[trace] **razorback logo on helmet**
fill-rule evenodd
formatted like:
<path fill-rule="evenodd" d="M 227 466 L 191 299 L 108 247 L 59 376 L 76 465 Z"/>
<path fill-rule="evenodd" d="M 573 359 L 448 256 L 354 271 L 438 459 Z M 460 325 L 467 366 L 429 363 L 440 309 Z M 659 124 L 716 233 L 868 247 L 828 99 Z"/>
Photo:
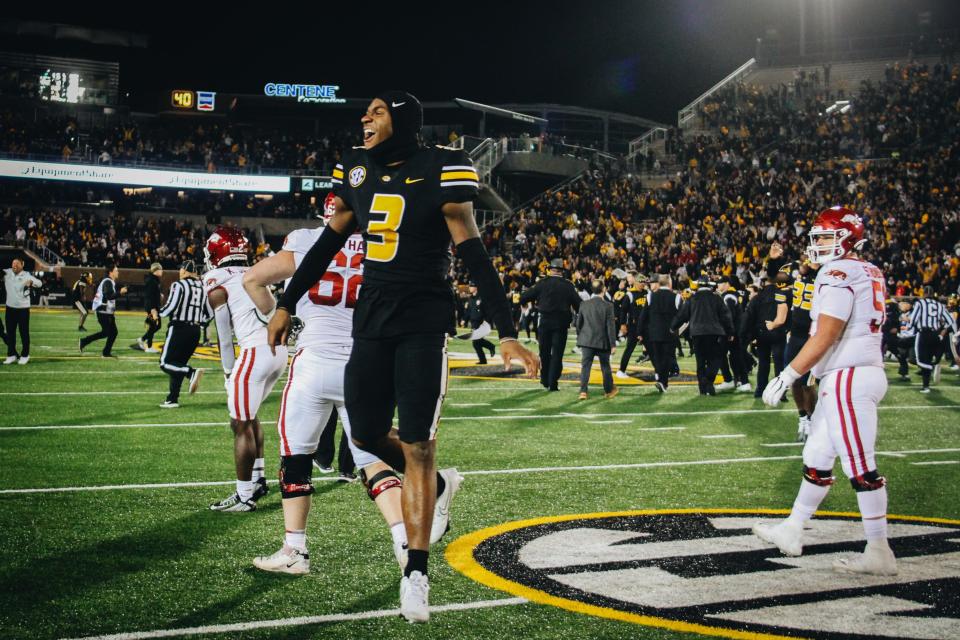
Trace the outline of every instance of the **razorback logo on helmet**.
<path fill-rule="evenodd" d="M 336 195 L 331 191 L 325 198 L 323 214 L 323 220 L 328 223 L 336 212 Z"/>
<path fill-rule="evenodd" d="M 454 568 L 482 584 L 532 600 L 580 613 L 676 631 L 732 638 L 816 638 L 823 640 L 894 638 L 955 638 L 960 627 L 960 520 L 889 516 L 889 537 L 901 561 L 897 576 L 866 576 L 834 573 L 830 568 L 835 559 L 863 552 L 863 527 L 857 514 L 820 512 L 810 524 L 810 537 L 800 557 L 788 557 L 750 532 L 754 523 L 787 511 L 705 510 L 654 510 L 555 516 L 507 523 L 465 535 L 447 546 L 446 557 Z"/>
<path fill-rule="evenodd" d="M 854 214 L 845 214 L 841 220 L 847 223 L 858 225 L 862 224 L 862 220 L 858 215 Z"/>
<path fill-rule="evenodd" d="M 835 269 L 826 272 L 826 276 L 836 278 L 842 280 L 846 280 L 847 274 L 843 271 Z"/>
<path fill-rule="evenodd" d="M 246 260 L 249 249 L 249 241 L 239 229 L 221 226 L 216 229 L 207 240 L 204 246 L 205 263 L 208 269 L 218 268 L 223 262 Z"/>

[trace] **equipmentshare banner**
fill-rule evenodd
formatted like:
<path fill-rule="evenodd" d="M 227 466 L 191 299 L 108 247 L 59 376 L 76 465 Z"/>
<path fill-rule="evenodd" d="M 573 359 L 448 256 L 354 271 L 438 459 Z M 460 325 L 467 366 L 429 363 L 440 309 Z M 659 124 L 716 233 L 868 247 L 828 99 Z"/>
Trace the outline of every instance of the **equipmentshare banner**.
<path fill-rule="evenodd" d="M 180 189 L 195 189 L 237 191 L 248 191 L 260 193 L 279 192 L 286 193 L 290 191 L 290 178 L 286 176 L 274 176 L 208 173 L 95 165 L 87 165 L 0 159 L 0 177 L 39 179 L 78 182 L 90 182 L 123 185 L 160 187 Z"/>

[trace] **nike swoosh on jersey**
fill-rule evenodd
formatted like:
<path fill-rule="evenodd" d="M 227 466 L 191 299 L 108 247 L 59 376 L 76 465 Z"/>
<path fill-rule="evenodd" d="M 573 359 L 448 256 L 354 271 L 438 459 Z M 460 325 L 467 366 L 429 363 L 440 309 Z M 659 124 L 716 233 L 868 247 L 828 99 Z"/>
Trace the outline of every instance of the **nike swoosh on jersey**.
<path fill-rule="evenodd" d="M 397 103 L 394 102 L 390 105 L 394 108 L 402 106 L 407 103 L 403 102 Z"/>
<path fill-rule="evenodd" d="M 423 178 L 419 178 L 415 179 L 411 178 L 406 178 L 405 180 L 405 184 L 411 184 L 422 181 L 425 179 Z"/>

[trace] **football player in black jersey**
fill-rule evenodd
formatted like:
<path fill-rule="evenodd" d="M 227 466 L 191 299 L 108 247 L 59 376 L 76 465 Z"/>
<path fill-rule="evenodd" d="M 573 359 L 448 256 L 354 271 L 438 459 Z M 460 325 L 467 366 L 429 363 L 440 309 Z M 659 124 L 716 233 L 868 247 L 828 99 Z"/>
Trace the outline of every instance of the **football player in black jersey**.
<path fill-rule="evenodd" d="M 89 314 L 84 299 L 86 287 L 93 284 L 93 273 L 85 272 L 80 274 L 80 278 L 76 281 L 72 287 L 71 294 L 72 305 L 80 312 L 80 318 L 78 331 L 86 331 L 84 324 Z"/>
<path fill-rule="evenodd" d="M 461 479 L 454 468 L 436 472 L 435 435 L 447 382 L 446 336 L 454 332 L 455 300 L 449 276 L 451 240 L 467 268 L 498 331 L 505 366 L 518 359 L 530 377 L 538 375 L 539 359 L 519 344 L 503 286 L 481 242 L 471 204 L 479 189 L 479 177 L 464 151 L 421 146 L 422 108 L 416 97 L 401 91 L 386 91 L 373 100 L 362 118 L 363 146 L 346 153 L 333 172 L 336 212 L 289 282 L 268 327 L 268 341 L 274 346 L 285 342 L 296 303 L 323 274 L 350 234 L 358 228 L 365 238 L 364 279 L 355 308 L 353 329 L 354 345 L 345 371 L 344 394 L 356 444 L 404 473 L 403 510 L 408 540 L 408 560 L 400 587 L 401 612 L 411 623 L 429 620 L 427 566 L 429 543 L 438 541 L 448 527 L 449 502 Z M 395 411 L 398 416 L 398 430 L 391 429 Z"/>
<path fill-rule="evenodd" d="M 790 304 L 790 335 L 785 348 L 784 362 L 791 362 L 809 338 L 811 323 L 810 310 L 814 292 L 814 282 L 816 278 L 818 265 L 814 265 L 805 259 L 798 263 L 788 262 L 780 270 L 793 277 L 792 296 L 789 300 Z M 809 372 L 792 384 L 791 391 L 799 413 L 798 430 L 798 440 L 805 441 L 810 432 L 810 419 L 816 406 L 817 394 L 816 387 L 808 385 Z"/>

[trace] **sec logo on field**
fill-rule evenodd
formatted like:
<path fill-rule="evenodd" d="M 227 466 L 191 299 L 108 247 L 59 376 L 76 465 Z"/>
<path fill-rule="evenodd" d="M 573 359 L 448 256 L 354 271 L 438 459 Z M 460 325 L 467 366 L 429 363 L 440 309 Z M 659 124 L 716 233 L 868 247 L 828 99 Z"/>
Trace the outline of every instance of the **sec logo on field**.
<path fill-rule="evenodd" d="M 863 551 L 863 530 L 858 514 L 820 512 L 806 533 L 803 556 L 788 557 L 750 533 L 754 522 L 781 518 L 789 512 L 777 510 L 654 510 L 550 517 L 509 523 L 466 535 L 450 544 L 445 555 L 453 567 L 482 584 L 537 602 L 581 613 L 679 631 L 734 638 L 956 638 L 960 629 L 960 520 L 889 516 L 890 543 L 898 557 L 898 576 L 871 576 L 834 573 L 831 568 L 833 560 Z"/>
<path fill-rule="evenodd" d="M 367 174 L 364 166 L 356 166 L 350 170 L 348 175 L 350 184 L 352 187 L 356 187 L 363 183 Z"/>

